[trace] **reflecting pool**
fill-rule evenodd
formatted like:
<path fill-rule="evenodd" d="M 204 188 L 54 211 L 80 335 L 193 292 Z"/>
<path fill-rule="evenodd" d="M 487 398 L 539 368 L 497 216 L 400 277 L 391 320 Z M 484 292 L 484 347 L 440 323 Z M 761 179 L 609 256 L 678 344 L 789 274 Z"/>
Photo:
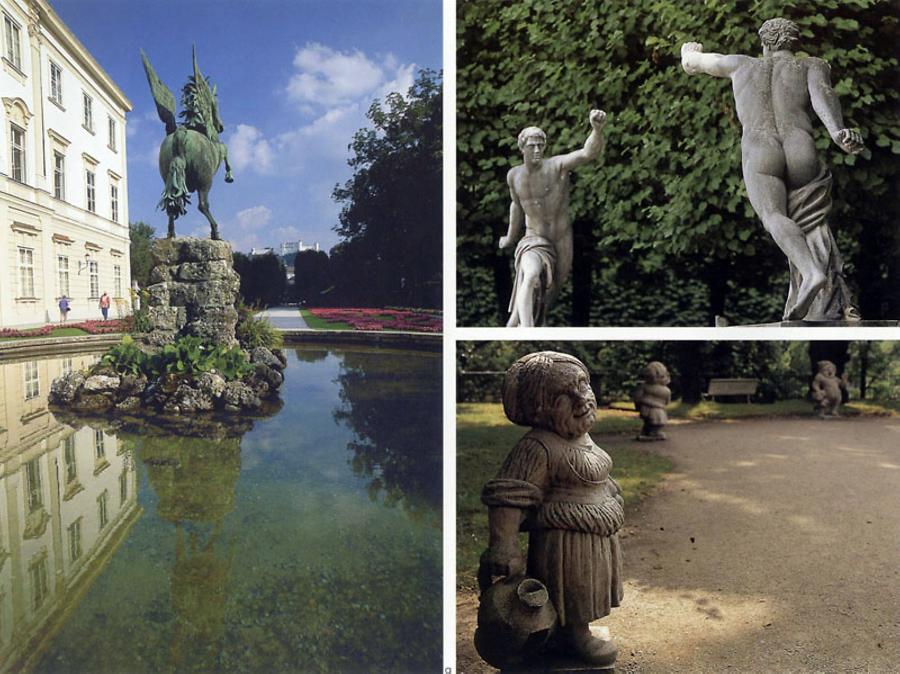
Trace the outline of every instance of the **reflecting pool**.
<path fill-rule="evenodd" d="M 372 672 L 439 672 L 441 660 L 441 360 L 438 354 L 377 348 L 289 348 L 282 408 L 272 417 L 254 420 L 250 431 L 181 438 L 154 427 L 63 424 L 45 406 L 51 380 L 72 368 L 86 367 L 97 358 L 91 354 L 0 364 L 0 624 L 0 671 L 73 672 Z"/>

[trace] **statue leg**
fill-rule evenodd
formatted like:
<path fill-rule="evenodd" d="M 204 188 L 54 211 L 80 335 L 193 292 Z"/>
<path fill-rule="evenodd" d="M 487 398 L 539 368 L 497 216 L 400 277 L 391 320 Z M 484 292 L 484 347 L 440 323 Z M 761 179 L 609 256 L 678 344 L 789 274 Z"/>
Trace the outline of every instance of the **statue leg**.
<path fill-rule="evenodd" d="M 219 240 L 218 226 L 210 211 L 208 201 L 208 190 L 206 191 L 198 191 L 199 203 L 198 208 L 203 215 L 207 218 L 211 228 L 211 240 Z"/>
<path fill-rule="evenodd" d="M 167 238 L 175 238 L 175 228 L 174 224 L 175 218 L 173 215 L 169 215 L 168 220 L 168 227 Z"/>
<path fill-rule="evenodd" d="M 517 277 L 513 311 L 506 327 L 534 327 L 535 308 L 534 299 L 536 292 L 541 291 L 543 266 L 539 256 L 526 252 L 522 257 L 519 267 L 516 271 Z"/>
<path fill-rule="evenodd" d="M 805 316 L 812 302 L 826 281 L 824 271 L 817 264 L 807 244 L 805 236 L 797 224 L 787 216 L 787 191 L 784 181 L 780 176 L 785 170 L 783 151 L 779 147 L 777 151 L 778 156 L 774 156 L 772 145 L 744 148 L 745 155 L 743 165 L 744 179 L 751 205 L 776 243 L 799 272 L 801 279 L 794 306 L 787 309 L 785 319 L 790 320 L 800 320 Z"/>
<path fill-rule="evenodd" d="M 227 151 L 227 146 L 223 143 L 219 143 L 220 154 L 224 163 L 226 171 L 225 178 L 225 183 L 232 183 L 234 179 L 233 178 L 230 164 L 228 160 Z"/>

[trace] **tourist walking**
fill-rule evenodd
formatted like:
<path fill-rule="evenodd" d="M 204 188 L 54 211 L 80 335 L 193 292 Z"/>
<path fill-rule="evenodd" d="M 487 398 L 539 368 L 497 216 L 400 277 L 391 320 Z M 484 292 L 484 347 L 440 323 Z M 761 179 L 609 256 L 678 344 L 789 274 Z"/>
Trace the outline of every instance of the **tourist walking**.
<path fill-rule="evenodd" d="M 67 315 L 70 310 L 70 302 L 66 295 L 63 295 L 60 299 L 58 304 L 60 312 L 60 322 L 66 322 L 67 318 Z"/>
<path fill-rule="evenodd" d="M 103 316 L 103 320 L 107 320 L 110 304 L 110 299 L 107 293 L 105 292 L 100 296 L 99 306 L 101 310 Z"/>

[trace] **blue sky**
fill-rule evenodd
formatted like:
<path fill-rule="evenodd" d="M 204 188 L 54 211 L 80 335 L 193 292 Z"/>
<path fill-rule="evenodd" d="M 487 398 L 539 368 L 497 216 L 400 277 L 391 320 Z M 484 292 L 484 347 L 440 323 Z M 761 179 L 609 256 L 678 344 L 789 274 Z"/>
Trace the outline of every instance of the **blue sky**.
<path fill-rule="evenodd" d="M 226 185 L 222 167 L 210 195 L 211 208 L 223 235 L 239 250 L 300 239 L 307 243 L 319 242 L 325 251 L 339 241 L 333 229 L 340 209 L 331 199 L 332 188 L 350 177 L 347 146 L 356 130 L 369 124 L 364 115 L 373 99 L 394 90 L 405 92 L 419 68 L 441 69 L 441 0 L 234 0 L 202 1 L 50 0 L 55 10 L 132 102 L 134 109 L 128 116 L 129 220 L 149 222 L 164 236 L 167 217 L 155 208 L 163 186 L 156 164 L 158 146 L 164 136 L 141 63 L 139 50 L 143 48 L 160 77 L 178 98 L 191 69 L 191 46 L 196 44 L 200 69 L 218 87 L 219 107 L 236 182 Z M 196 195 L 187 214 L 175 222 L 178 235 L 209 236 L 207 221 L 196 209 Z"/>

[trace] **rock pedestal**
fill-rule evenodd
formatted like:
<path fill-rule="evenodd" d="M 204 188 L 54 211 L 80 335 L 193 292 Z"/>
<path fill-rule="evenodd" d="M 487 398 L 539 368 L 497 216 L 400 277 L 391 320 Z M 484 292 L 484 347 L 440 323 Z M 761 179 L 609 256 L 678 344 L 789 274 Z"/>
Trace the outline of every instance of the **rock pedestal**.
<path fill-rule="evenodd" d="M 191 335 L 200 337 L 209 343 L 236 346 L 235 329 L 238 318 L 235 306 L 239 294 L 240 278 L 233 268 L 233 257 L 230 244 L 226 241 L 181 237 L 154 241 L 151 251 L 154 262 L 150 277 L 151 285 L 146 289 L 149 295 L 148 303 L 151 328 L 144 339 L 150 344 L 158 346 L 170 342 L 180 336 Z"/>

